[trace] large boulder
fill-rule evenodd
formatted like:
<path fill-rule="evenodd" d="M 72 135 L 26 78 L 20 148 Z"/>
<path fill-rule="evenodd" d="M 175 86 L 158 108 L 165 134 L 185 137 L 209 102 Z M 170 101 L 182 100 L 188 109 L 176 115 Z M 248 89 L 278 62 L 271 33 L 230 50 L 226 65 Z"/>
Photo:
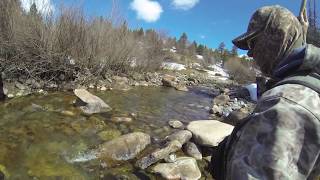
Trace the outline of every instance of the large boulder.
<path fill-rule="evenodd" d="M 187 142 L 187 143 L 183 145 L 183 149 L 186 154 L 198 160 L 201 160 L 202 159 L 202 155 L 197 145 L 192 142 Z"/>
<path fill-rule="evenodd" d="M 215 105 L 219 105 L 217 106 L 221 105 L 225 105 L 230 101 L 230 97 L 229 96 L 225 94 L 222 94 L 218 96 L 213 99 L 213 104 Z"/>
<path fill-rule="evenodd" d="M 74 93 L 78 98 L 76 101 L 76 106 L 79 106 L 82 111 L 87 114 L 91 114 L 105 112 L 111 111 L 112 109 L 110 106 L 106 104 L 103 100 L 96 96 L 91 94 L 91 93 L 84 89 L 76 89 L 75 88 Z"/>
<path fill-rule="evenodd" d="M 194 121 L 189 123 L 187 127 L 188 130 L 192 132 L 193 136 L 194 139 L 196 143 L 204 146 L 208 146 L 213 147 L 218 145 L 226 136 L 230 135 L 233 130 L 234 126 L 214 120 L 200 120 L 198 121 Z"/>
<path fill-rule="evenodd" d="M 100 146 L 96 151 L 96 156 L 100 159 L 110 160 L 123 161 L 135 158 L 141 151 L 145 149 L 145 147 L 151 143 L 151 139 L 149 135 L 144 133 L 138 132 L 134 132 L 136 133 L 132 133 L 121 136 L 105 143 L 101 145 Z"/>
<path fill-rule="evenodd" d="M 186 157 L 179 157 L 175 162 L 171 163 L 160 163 L 156 165 L 153 169 L 154 172 L 157 173 L 161 174 L 162 177 L 166 179 L 173 179 L 192 180 L 197 180 L 201 178 L 201 172 L 198 167 L 196 160 L 194 158 Z"/>

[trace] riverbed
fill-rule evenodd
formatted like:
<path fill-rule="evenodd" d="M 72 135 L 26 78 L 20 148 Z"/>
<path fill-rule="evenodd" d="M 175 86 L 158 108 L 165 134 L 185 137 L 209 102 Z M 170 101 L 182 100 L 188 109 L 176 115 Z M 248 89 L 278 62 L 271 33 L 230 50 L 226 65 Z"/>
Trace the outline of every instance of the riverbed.
<path fill-rule="evenodd" d="M 211 89 L 198 87 L 189 88 L 189 92 L 176 91 L 172 88 L 156 87 L 140 87 L 127 91 L 90 91 L 102 99 L 114 109 L 110 112 L 88 116 L 82 113 L 73 103 L 77 97 L 71 92 L 50 92 L 45 95 L 33 95 L 16 98 L 0 103 L 0 171 L 9 179 L 162 179 L 148 170 L 142 171 L 134 167 L 135 159 L 127 162 L 106 163 L 86 156 L 87 151 L 95 148 L 100 144 L 118 136 L 132 132 L 143 132 L 148 134 L 154 139 L 161 139 L 173 132 L 173 129 L 168 126 L 168 121 L 175 119 L 186 124 L 191 121 L 210 118 L 209 112 L 214 94 Z M 204 180 L 208 175 L 206 168 L 207 164 L 203 160 L 198 162 Z M 133 122 L 113 122 L 112 117 L 130 117 Z M 72 161 L 76 158 L 83 158 L 80 162 Z"/>

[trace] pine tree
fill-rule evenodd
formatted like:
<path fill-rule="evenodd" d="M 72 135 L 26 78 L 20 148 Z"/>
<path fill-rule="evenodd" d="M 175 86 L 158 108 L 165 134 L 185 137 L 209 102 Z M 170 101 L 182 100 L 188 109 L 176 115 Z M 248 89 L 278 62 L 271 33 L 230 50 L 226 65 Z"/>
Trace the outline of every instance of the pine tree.
<path fill-rule="evenodd" d="M 187 34 L 184 32 L 181 36 L 177 43 L 178 48 L 177 46 L 178 53 L 179 52 L 182 54 L 186 54 L 186 51 L 188 39 Z"/>
<path fill-rule="evenodd" d="M 236 57 L 238 56 L 238 47 L 234 46 L 233 45 L 231 52 L 231 56 Z"/>
<path fill-rule="evenodd" d="M 201 43 L 197 48 L 197 54 L 202 55 L 204 55 L 205 45 L 204 47 Z"/>

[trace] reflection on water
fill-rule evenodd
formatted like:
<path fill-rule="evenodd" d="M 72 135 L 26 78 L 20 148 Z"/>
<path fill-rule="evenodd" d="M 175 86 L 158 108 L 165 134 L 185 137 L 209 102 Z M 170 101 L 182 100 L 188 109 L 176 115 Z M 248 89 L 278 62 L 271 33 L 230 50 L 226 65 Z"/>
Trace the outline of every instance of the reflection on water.
<path fill-rule="evenodd" d="M 76 179 L 98 179 L 101 177 L 112 179 L 115 175 L 127 175 L 130 179 L 147 178 L 153 179 L 156 177 L 149 173 L 135 170 L 130 162 L 124 162 L 107 167 L 96 159 L 86 152 L 106 140 L 131 132 L 140 131 L 148 133 L 154 137 L 161 138 L 170 133 L 171 129 L 167 127 L 167 121 L 171 119 L 176 119 L 186 122 L 197 119 L 208 119 L 208 109 L 212 98 L 209 93 L 204 93 L 198 89 L 194 89 L 189 92 L 181 92 L 168 88 L 137 88 L 126 92 L 115 91 L 101 92 L 92 92 L 100 97 L 113 108 L 112 113 L 88 116 L 81 113 L 78 108 L 72 106 L 75 96 L 70 92 L 49 93 L 46 97 L 38 95 L 19 98 L 0 103 L 0 170 L 4 175 L 10 179 L 47 179 L 57 178 Z M 129 123 L 114 123 L 110 121 L 112 116 L 128 116 L 131 114 L 135 114 L 133 122 Z M 71 163 L 67 161 L 76 160 L 78 163 Z M 94 159 L 90 161 L 85 161 L 89 159 Z"/>

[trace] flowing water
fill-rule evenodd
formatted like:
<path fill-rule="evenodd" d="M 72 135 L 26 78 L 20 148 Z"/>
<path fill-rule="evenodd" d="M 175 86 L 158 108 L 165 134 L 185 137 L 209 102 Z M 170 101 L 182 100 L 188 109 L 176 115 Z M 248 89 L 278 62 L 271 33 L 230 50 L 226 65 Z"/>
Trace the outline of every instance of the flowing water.
<path fill-rule="evenodd" d="M 0 171 L 9 179 L 111 179 L 128 177 L 130 179 L 161 179 L 160 177 L 149 172 L 135 169 L 133 165 L 135 160 L 127 162 L 119 162 L 107 167 L 87 151 L 104 142 L 120 135 L 138 131 L 148 133 L 153 137 L 160 139 L 171 133 L 172 129 L 167 126 L 169 120 L 176 119 L 186 123 L 193 120 L 209 118 L 208 108 L 211 104 L 212 96 L 209 89 L 194 88 L 187 92 L 182 92 L 169 88 L 138 88 L 125 92 L 117 91 L 91 92 L 101 98 L 114 109 L 111 113 L 98 114 L 89 116 L 82 114 L 80 110 L 72 105 L 76 98 L 72 92 L 56 92 L 45 95 L 35 95 L 13 99 L 0 103 Z M 131 123 L 117 123 L 110 121 L 113 116 L 128 117 L 131 115 L 134 119 Z"/>

